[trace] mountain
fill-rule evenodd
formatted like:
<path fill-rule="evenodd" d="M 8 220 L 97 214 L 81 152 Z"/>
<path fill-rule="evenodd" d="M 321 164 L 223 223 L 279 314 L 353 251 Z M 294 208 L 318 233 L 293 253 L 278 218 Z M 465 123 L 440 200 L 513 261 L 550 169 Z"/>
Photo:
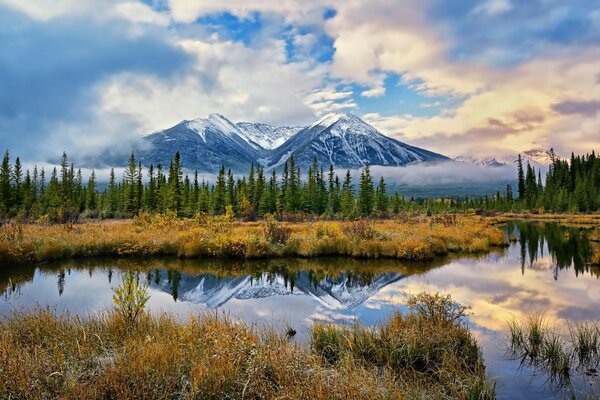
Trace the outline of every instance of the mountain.
<path fill-rule="evenodd" d="M 259 123 L 239 122 L 235 124 L 220 114 L 212 114 L 207 117 L 182 122 L 170 128 L 143 136 L 144 145 L 135 150 L 138 157 L 145 165 L 161 163 L 166 168 L 176 151 L 180 152 L 183 166 L 188 169 L 212 173 L 217 172 L 222 164 L 236 172 L 246 172 L 252 162 L 260 164 L 267 168 L 281 166 L 293 153 L 299 167 L 306 170 L 315 156 L 321 164 L 326 167 L 332 164 L 337 168 L 358 168 L 366 165 L 401 166 L 414 163 L 448 160 L 445 156 L 405 144 L 397 140 L 384 135 L 356 116 L 344 113 L 333 113 L 327 115 L 308 127 L 275 126 Z"/>
<path fill-rule="evenodd" d="M 403 278 L 404 274 L 392 272 L 381 273 L 366 281 L 354 274 L 341 273 L 334 277 L 328 276 L 316 282 L 308 271 L 302 271 L 294 274 L 293 279 L 277 274 L 263 273 L 258 276 L 244 276 L 220 277 L 208 273 L 197 275 L 182 275 L 178 282 L 177 293 L 178 299 L 204 305 L 211 308 L 221 307 L 233 299 L 242 300 L 263 298 L 286 295 L 309 296 L 330 309 L 348 309 L 356 307 L 377 293 L 384 287 Z M 158 283 L 152 283 L 154 287 L 173 294 L 173 281 L 169 281 L 167 277 L 162 277 Z"/>
<path fill-rule="evenodd" d="M 454 158 L 455 161 L 487 167 L 501 167 L 505 166 L 516 165 L 518 161 L 518 154 L 504 156 L 488 157 L 462 156 Z M 552 155 L 549 151 L 542 149 L 533 149 L 522 152 L 521 154 L 524 165 L 528 162 L 537 168 L 545 168 L 552 163 Z"/>
<path fill-rule="evenodd" d="M 384 135 L 373 127 L 354 115 L 345 113 L 332 113 L 323 117 L 313 124 L 301 130 L 272 152 L 268 165 L 274 167 L 282 165 L 293 154 L 298 164 L 303 170 L 311 164 L 313 157 L 317 157 L 320 164 L 326 166 L 331 164 L 338 168 L 358 168 L 365 165 L 400 166 L 415 163 L 449 160 L 445 156 L 405 144 L 397 140 Z"/>
<path fill-rule="evenodd" d="M 247 141 L 253 147 L 258 150 L 271 150 L 280 146 L 288 139 L 304 128 L 300 127 L 276 126 L 260 123 L 239 122 L 235 125 L 240 131 L 243 139 Z"/>
<path fill-rule="evenodd" d="M 260 151 L 249 145 L 236 125 L 220 114 L 211 114 L 206 118 L 200 118 L 189 121 L 184 121 L 168 129 L 150 134 L 144 137 L 147 146 L 137 151 L 140 160 L 147 165 L 151 163 L 156 164 L 160 163 L 164 166 L 168 166 L 171 159 L 176 151 L 180 152 L 182 165 L 187 168 L 208 172 L 214 172 L 218 171 L 222 163 L 235 171 L 246 171 L 251 162 L 256 162 L 261 155 Z"/>

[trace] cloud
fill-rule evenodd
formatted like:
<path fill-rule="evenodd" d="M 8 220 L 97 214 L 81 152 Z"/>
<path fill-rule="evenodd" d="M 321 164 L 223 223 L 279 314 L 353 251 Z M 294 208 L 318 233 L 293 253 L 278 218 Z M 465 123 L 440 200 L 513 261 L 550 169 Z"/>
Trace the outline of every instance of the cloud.
<path fill-rule="evenodd" d="M 566 101 L 552 105 L 552 109 L 557 112 L 565 115 L 576 114 L 582 114 L 586 116 L 593 116 L 600 111 L 600 101 L 594 100 L 590 101 Z"/>
<path fill-rule="evenodd" d="M 0 46 L 3 50 L 0 60 L 0 131 L 2 147 L 8 147 L 26 156 L 44 157 L 71 149 L 83 149 L 82 143 L 91 142 L 104 146 L 113 146 L 115 135 L 124 140 L 132 138 L 132 120 L 126 115 L 98 115 L 98 91 L 103 82 L 115 74 L 126 72 L 160 76 L 167 81 L 188 67 L 191 58 L 181 49 L 164 39 L 158 32 L 150 31 L 132 35 L 126 23 L 117 21 L 109 23 L 81 18 L 76 19 L 66 18 L 54 23 L 35 21 L 24 15 L 0 8 Z M 90 146 L 87 150 L 102 151 Z"/>
<path fill-rule="evenodd" d="M 253 2 L 245 0 L 231 0 L 227 1 L 215 0 L 205 0 L 201 1 L 187 0 L 168 0 L 168 4 L 174 19 L 180 22 L 187 23 L 193 22 L 201 16 L 213 13 L 228 12 L 240 17 L 245 17 L 254 12 L 269 13 L 275 13 L 284 16 L 287 22 L 295 22 L 300 21 L 307 22 L 311 22 L 322 20 L 325 12 L 333 5 L 333 1 L 311 0 L 262 0 L 259 2 Z"/>
<path fill-rule="evenodd" d="M 474 10 L 473 14 L 485 14 L 494 16 L 495 15 L 503 14 L 512 10 L 513 8 L 511 1 L 507 0 L 488 0 L 477 6 Z"/>
<path fill-rule="evenodd" d="M 178 44 L 195 58 L 193 72 L 181 75 L 172 80 L 166 81 L 156 76 L 124 74 L 116 75 L 102 88 L 102 112 L 120 112 L 133 117 L 139 124 L 142 133 L 171 126 L 185 119 L 193 119 L 217 111 L 236 121 L 245 120 L 285 124 L 305 123 L 314 117 L 313 109 L 334 102 L 331 98 L 320 97 L 313 91 L 321 86 L 324 70 L 307 63 L 286 63 L 284 42 L 272 41 L 269 47 L 262 49 L 251 49 L 238 42 L 214 40 L 210 41 L 186 39 Z M 336 96 L 334 91 L 330 96 Z"/>

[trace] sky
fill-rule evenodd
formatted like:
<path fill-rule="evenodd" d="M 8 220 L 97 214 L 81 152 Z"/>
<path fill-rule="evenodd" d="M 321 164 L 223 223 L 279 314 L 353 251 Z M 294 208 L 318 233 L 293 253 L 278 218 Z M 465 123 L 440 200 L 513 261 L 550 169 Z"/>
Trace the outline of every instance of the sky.
<path fill-rule="evenodd" d="M 232 120 L 289 125 L 309 124 L 330 111 L 355 113 L 385 134 L 449 156 L 509 154 L 535 148 L 554 149 L 560 155 L 600 150 L 600 0 L 416 0 L 258 0 L 140 0 L 0 0 L 0 147 L 29 161 L 57 160 L 63 150 L 81 157 L 127 152 L 140 135 L 172 126 L 181 121 L 219 112 Z"/>

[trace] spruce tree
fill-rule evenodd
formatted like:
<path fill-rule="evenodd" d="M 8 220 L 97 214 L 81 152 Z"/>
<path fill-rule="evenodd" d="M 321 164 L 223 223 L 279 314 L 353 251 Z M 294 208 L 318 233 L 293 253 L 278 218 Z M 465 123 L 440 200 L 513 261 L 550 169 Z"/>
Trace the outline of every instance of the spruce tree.
<path fill-rule="evenodd" d="M 522 158 L 520 154 L 518 156 L 518 193 L 519 199 L 522 203 L 525 199 L 525 178 L 523 168 Z"/>
<path fill-rule="evenodd" d="M 92 171 L 88 180 L 86 195 L 86 206 L 87 210 L 92 211 L 97 211 L 97 191 L 96 178 L 95 171 Z"/>
<path fill-rule="evenodd" d="M 372 213 L 374 205 L 374 196 L 373 179 L 370 172 L 370 168 L 368 164 L 362 169 L 359 186 L 358 203 L 358 209 L 360 216 L 364 217 L 368 217 Z"/>
<path fill-rule="evenodd" d="M 225 170 L 224 165 L 221 165 L 217 178 L 212 198 L 212 213 L 216 215 L 220 215 L 225 214 L 226 204 L 226 189 Z"/>
<path fill-rule="evenodd" d="M 10 157 L 8 149 L 4 154 L 2 163 L 0 167 L 0 216 L 8 213 L 11 207 L 12 198 L 11 181 L 12 169 L 10 163 Z"/>
<path fill-rule="evenodd" d="M 381 177 L 376 190 L 375 207 L 378 213 L 382 214 L 386 214 L 388 211 L 389 203 L 389 199 L 387 193 L 387 186 L 385 182 L 383 177 Z"/>
<path fill-rule="evenodd" d="M 342 214 L 345 218 L 351 218 L 354 213 L 354 190 L 350 170 L 347 170 L 342 187 L 342 191 L 340 201 L 340 210 Z"/>

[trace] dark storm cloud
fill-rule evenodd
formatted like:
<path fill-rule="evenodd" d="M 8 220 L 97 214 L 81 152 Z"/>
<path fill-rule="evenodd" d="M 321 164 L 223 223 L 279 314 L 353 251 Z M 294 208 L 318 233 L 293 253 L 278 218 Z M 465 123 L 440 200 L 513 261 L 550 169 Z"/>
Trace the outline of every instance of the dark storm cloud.
<path fill-rule="evenodd" d="M 60 129 L 66 124 L 77 124 L 84 126 L 95 118 L 94 109 L 98 104 L 94 87 L 114 74 L 130 72 L 157 74 L 167 78 L 187 67 L 189 60 L 186 54 L 160 37 L 160 32 L 138 32 L 132 35 L 126 22 L 121 20 L 102 20 L 61 18 L 48 22 L 35 21 L 22 14 L 0 6 L 0 149 L 10 148 L 15 153 L 19 153 L 26 158 L 51 156 L 63 149 L 51 149 L 54 143 L 47 141 L 49 137 L 60 137 Z M 123 125 L 131 127 L 131 122 Z"/>

